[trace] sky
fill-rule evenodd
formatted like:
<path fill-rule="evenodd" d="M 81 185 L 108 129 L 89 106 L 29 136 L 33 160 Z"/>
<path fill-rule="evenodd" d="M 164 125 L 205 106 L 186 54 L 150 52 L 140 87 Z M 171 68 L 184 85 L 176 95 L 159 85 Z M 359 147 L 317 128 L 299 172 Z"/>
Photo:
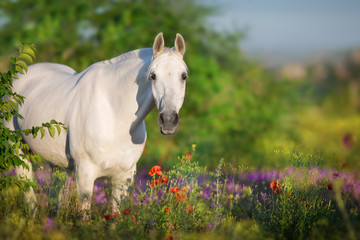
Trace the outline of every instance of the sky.
<path fill-rule="evenodd" d="M 226 30 L 240 29 L 245 31 L 245 38 L 240 44 L 243 49 L 247 54 L 265 59 L 270 56 L 281 61 L 288 59 L 304 59 L 312 57 L 319 54 L 344 51 L 358 47 L 360 47 L 360 0 L 216 0 L 202 0 L 206 5 L 219 6 L 217 14 L 209 19 L 209 23 L 214 25 L 215 28 L 221 31 Z"/>

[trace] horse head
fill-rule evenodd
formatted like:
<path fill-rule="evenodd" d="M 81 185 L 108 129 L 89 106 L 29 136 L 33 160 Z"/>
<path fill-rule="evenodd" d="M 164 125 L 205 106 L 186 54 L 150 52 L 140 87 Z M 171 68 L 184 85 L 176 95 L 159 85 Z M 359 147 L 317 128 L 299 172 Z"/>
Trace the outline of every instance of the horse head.
<path fill-rule="evenodd" d="M 185 43 L 183 38 L 180 34 L 176 34 L 175 47 L 170 49 L 164 47 L 163 33 L 159 33 L 154 40 L 153 49 L 153 58 L 148 71 L 148 78 L 151 82 L 154 101 L 159 112 L 158 119 L 161 133 L 165 135 L 175 134 L 177 130 L 179 122 L 179 111 L 182 106 L 184 100 L 185 94 L 186 79 L 188 75 L 188 70 L 183 58 L 185 51 Z"/>

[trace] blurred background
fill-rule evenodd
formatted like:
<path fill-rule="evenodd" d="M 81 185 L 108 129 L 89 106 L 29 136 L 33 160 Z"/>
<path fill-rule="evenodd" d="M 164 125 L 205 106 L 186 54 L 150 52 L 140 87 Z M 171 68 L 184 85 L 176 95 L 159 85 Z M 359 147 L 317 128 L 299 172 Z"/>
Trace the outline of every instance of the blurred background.
<path fill-rule="evenodd" d="M 185 60 L 190 70 L 185 103 L 180 113 L 181 121 L 177 136 L 161 136 L 157 122 L 157 113 L 155 109 L 146 120 L 148 133 L 146 150 L 139 162 L 139 167 L 158 163 L 170 168 L 177 160 L 179 155 L 184 154 L 196 143 L 196 159 L 200 164 L 214 170 L 221 158 L 237 166 L 242 165 L 257 168 L 278 168 L 301 165 L 359 170 L 360 150 L 359 146 L 360 126 L 360 2 L 356 0 L 308 0 L 298 1 L 276 0 L 272 1 L 248 0 L 203 1 L 183 0 L 78 0 L 74 1 L 30 0 L 2 0 L 0 4 L 0 71 L 6 71 L 10 56 L 14 56 L 21 42 L 35 43 L 37 47 L 37 62 L 51 61 L 66 64 L 80 72 L 91 64 L 138 48 L 151 47 L 157 32 L 163 32 L 166 46 L 172 47 L 176 33 L 181 33 L 185 39 L 187 49 Z"/>

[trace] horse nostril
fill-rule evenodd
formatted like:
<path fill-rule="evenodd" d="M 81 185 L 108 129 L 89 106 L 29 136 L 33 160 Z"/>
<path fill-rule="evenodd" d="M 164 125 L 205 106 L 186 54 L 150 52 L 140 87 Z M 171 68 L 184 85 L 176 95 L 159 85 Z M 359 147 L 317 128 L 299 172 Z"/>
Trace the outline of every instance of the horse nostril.
<path fill-rule="evenodd" d="M 177 125 L 179 121 L 179 115 L 176 113 L 174 113 L 173 120 L 173 124 Z"/>
<path fill-rule="evenodd" d="M 159 123 L 160 125 L 164 125 L 164 115 L 165 114 L 161 113 L 159 115 Z"/>

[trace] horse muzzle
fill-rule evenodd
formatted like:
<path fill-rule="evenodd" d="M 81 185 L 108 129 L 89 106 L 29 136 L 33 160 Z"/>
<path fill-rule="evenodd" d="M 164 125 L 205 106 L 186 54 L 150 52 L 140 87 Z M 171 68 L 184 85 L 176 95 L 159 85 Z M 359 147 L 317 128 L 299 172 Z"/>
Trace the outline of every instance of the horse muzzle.
<path fill-rule="evenodd" d="M 163 135 L 172 135 L 176 133 L 177 131 L 178 126 L 179 122 L 179 115 L 177 112 L 173 111 L 169 112 L 161 112 L 159 115 L 158 119 L 160 127 L 160 130 Z"/>

